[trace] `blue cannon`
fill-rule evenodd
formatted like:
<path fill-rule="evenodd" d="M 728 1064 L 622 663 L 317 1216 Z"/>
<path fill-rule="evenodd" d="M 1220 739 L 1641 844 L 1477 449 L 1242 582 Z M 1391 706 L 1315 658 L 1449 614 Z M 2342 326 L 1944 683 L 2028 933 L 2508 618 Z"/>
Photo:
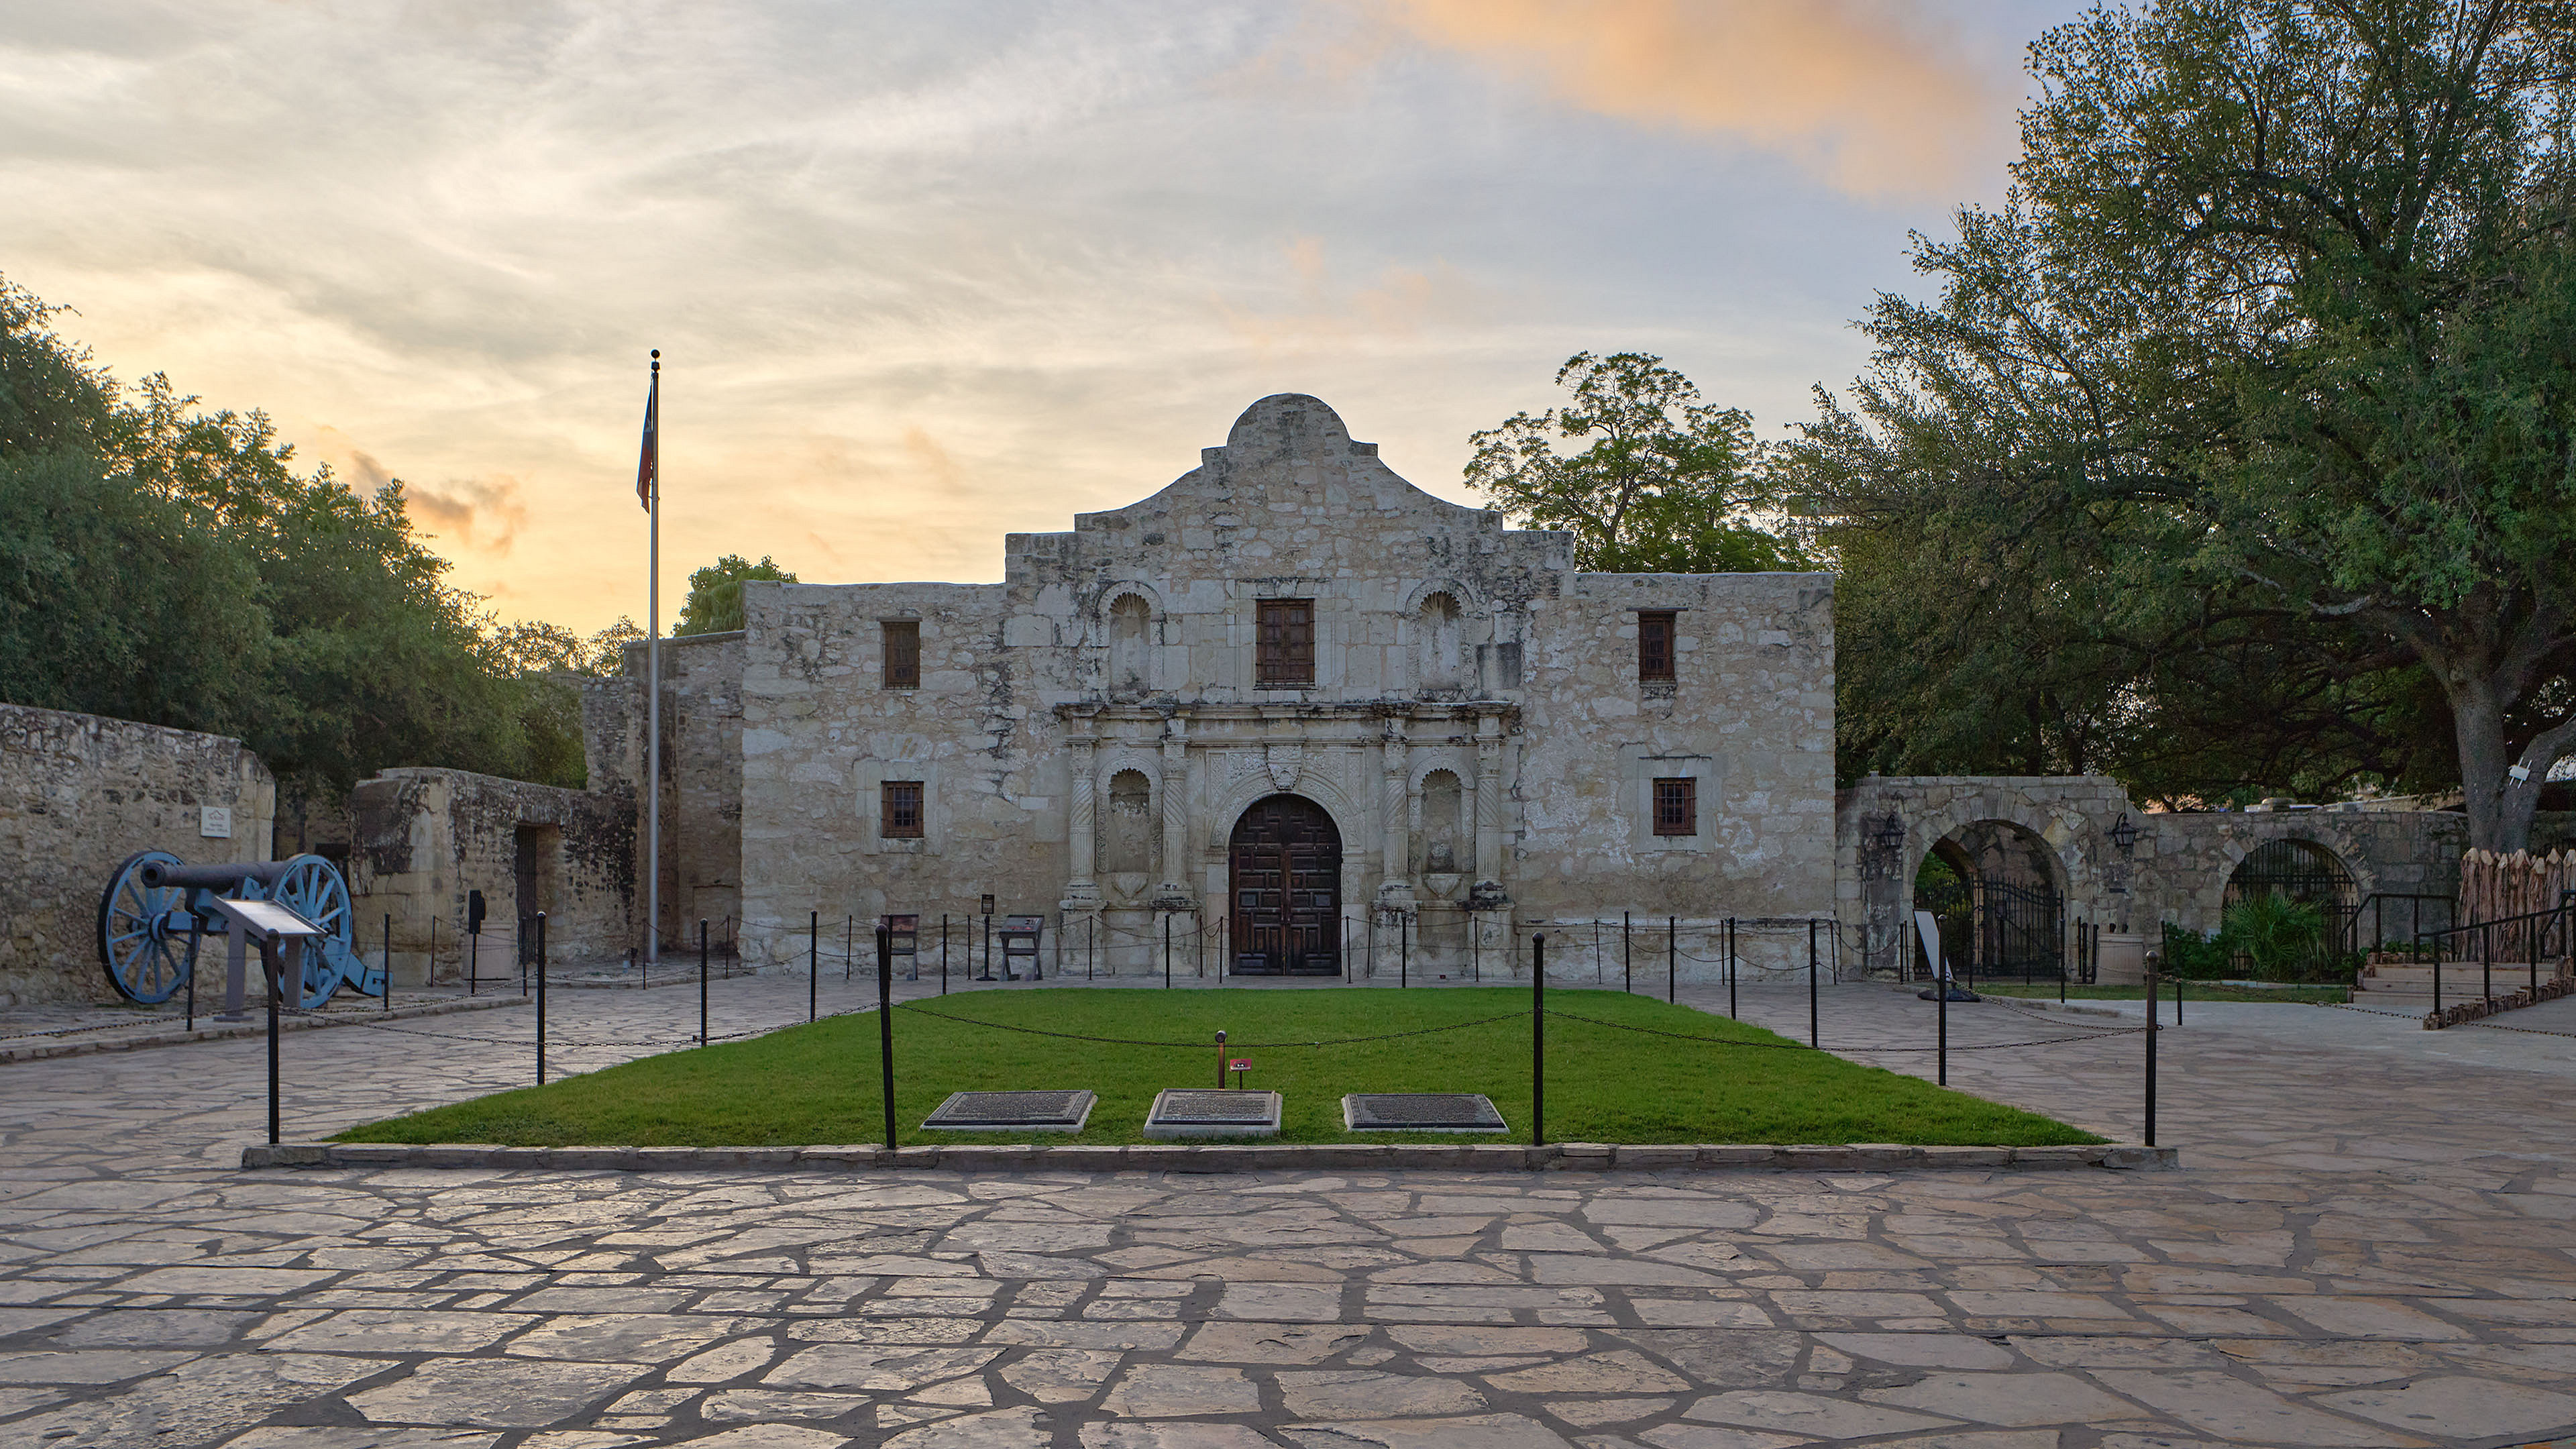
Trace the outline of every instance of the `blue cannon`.
<path fill-rule="evenodd" d="M 362 961 L 354 945 L 354 911 L 346 882 L 332 862 L 318 855 L 300 855 L 286 861 L 189 866 L 166 851 L 148 850 L 129 856 L 113 875 L 100 903 L 98 937 L 102 964 L 112 986 L 125 999 L 145 1006 L 167 1001 L 192 981 L 204 938 L 225 936 L 224 918 L 209 902 L 217 897 L 273 902 L 296 913 L 322 931 L 315 948 L 301 952 L 301 989 L 294 1004 L 308 1010 L 320 1007 L 344 986 L 380 998 L 385 990 L 385 972 Z"/>

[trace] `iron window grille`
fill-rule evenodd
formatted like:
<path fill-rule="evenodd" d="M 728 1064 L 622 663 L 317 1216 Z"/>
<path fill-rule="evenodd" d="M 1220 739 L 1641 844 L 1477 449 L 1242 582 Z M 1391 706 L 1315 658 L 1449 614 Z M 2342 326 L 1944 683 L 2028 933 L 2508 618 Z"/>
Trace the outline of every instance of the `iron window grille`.
<path fill-rule="evenodd" d="M 1266 686 L 1298 686 L 1314 684 L 1314 647 L 1313 600 L 1259 600 L 1257 620 L 1257 683 Z"/>
<path fill-rule="evenodd" d="M 1674 641 L 1676 622 L 1676 611 L 1640 611 L 1637 616 L 1638 674 L 1641 682 L 1671 682 L 1676 678 Z"/>
<path fill-rule="evenodd" d="M 883 687 L 890 689 L 915 689 L 920 685 L 920 648 L 919 625 L 917 621 L 884 621 L 882 625 Z"/>
<path fill-rule="evenodd" d="M 903 782 L 887 781 L 881 785 L 882 816 L 880 836 L 891 839 L 918 839 L 924 837 L 924 786 L 922 782 Z"/>
<path fill-rule="evenodd" d="M 1696 836 L 1696 780 L 1688 777 L 1655 779 L 1653 783 L 1654 833 L 1659 836 Z"/>

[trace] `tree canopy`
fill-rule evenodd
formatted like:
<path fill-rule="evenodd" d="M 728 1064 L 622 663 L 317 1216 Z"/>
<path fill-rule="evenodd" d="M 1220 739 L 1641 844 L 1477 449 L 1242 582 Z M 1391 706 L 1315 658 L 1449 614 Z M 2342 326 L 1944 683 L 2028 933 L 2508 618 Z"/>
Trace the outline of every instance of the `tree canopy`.
<path fill-rule="evenodd" d="M 778 566 L 767 554 L 756 564 L 736 554 L 722 555 L 715 564 L 695 570 L 690 577 L 690 589 L 673 632 L 676 637 L 743 630 L 746 618 L 741 589 L 746 580 L 798 582 L 797 575 Z"/>
<path fill-rule="evenodd" d="M 1586 352 L 1568 359 L 1554 379 L 1573 394 L 1570 403 L 1534 416 L 1522 410 L 1497 428 L 1473 433 L 1466 480 L 1504 512 L 1537 528 L 1573 532 L 1576 568 L 1603 572 L 1755 572 L 1810 567 L 1795 545 L 1761 525 L 1771 500 L 1747 413 L 1703 403 L 1695 384 L 1651 354 L 1618 353 L 1603 357 Z M 1559 453 L 1559 440 L 1590 440 L 1579 453 Z"/>
<path fill-rule="evenodd" d="M 2024 112 L 2015 190 L 2001 209 L 1963 208 L 1953 238 L 1917 238 L 1915 267 L 1942 287 L 1936 302 L 1883 295 L 1863 323 L 1877 354 L 1848 403 L 1832 398 L 1784 455 L 1784 474 L 1844 558 L 1842 718 L 1881 726 L 1857 742 L 1872 765 L 1953 768 L 1982 741 L 2021 738 L 2035 760 L 2141 772 L 2206 796 L 2235 783 L 2321 786 L 2360 777 L 2459 783 L 2477 846 L 2520 847 L 2548 771 L 2576 742 L 2576 246 L 2569 144 L 2576 92 L 2576 11 L 2537 0 L 2166 0 L 2141 12 L 2095 11 L 2033 46 L 2040 99 Z M 1911 615 L 1934 627 L 1888 638 L 1871 625 Z M 2176 744 L 2207 763 L 2176 770 Z"/>
<path fill-rule="evenodd" d="M 585 776 L 577 699 L 558 676 L 598 667 L 598 651 L 552 625 L 499 625 L 475 597 L 443 582 L 447 566 L 413 530 L 400 482 L 363 497 L 322 469 L 300 474 L 264 414 L 203 411 L 157 374 L 128 391 L 50 327 L 60 311 L 0 278 L 0 699 L 229 735 L 246 741 L 290 788 L 338 791 L 387 765 L 441 765 L 551 783 L 579 784 Z"/>

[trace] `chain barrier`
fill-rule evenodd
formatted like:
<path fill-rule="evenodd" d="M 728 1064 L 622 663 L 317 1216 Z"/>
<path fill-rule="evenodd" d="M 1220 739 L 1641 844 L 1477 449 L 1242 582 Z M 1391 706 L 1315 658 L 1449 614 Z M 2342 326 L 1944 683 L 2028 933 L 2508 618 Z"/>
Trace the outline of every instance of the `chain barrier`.
<path fill-rule="evenodd" d="M 895 1009 L 955 1023 L 1033 1035 L 1095 1043 L 1145 1047 L 1209 1050 L 1211 1043 L 1201 1041 L 1160 1041 L 1107 1037 L 1048 1030 L 956 1016 L 928 1009 L 917 1003 L 901 1003 Z M 1242 1050 L 1332 1047 L 1445 1033 L 1520 1018 L 1525 1014 L 1515 1011 L 1453 1024 L 1367 1036 L 1317 1041 L 1259 1042 L 1225 1042 L 1226 1051 Z"/>
<path fill-rule="evenodd" d="M 1696 1034 L 1680 1033 L 1577 1015 L 1550 1007 L 1548 1015 L 1616 1029 L 1695 1042 L 1707 1045 L 1812 1051 L 1818 1048 L 1792 1042 L 1753 1042 Z M 1949 1046 L 1947 1050 L 1955 1052 L 2014 1048 L 2100 1040 L 2104 1037 L 2144 1033 L 2147 1029 L 2139 1027 L 2094 1032 L 2084 1035 L 2017 1042 Z M 1939 1047 L 1857 1046 L 1840 1049 L 1858 1052 L 1893 1053 L 1938 1052 Z"/>

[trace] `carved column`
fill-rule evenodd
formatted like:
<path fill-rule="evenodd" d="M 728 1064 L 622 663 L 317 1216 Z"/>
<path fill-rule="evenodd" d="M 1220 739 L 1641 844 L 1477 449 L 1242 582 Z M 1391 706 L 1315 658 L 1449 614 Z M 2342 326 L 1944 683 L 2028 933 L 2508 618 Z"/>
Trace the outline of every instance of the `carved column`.
<path fill-rule="evenodd" d="M 1411 894 L 1407 873 L 1409 855 L 1407 795 L 1408 749 L 1402 716 L 1389 717 L 1382 742 L 1382 879 L 1378 894 L 1382 906 L 1401 907 L 1410 904 Z"/>
<path fill-rule="evenodd" d="M 1503 898 L 1500 830 L 1502 781 L 1501 760 L 1503 745 L 1498 717 L 1481 715 L 1476 722 L 1475 823 L 1475 897 L 1498 902 Z"/>
<path fill-rule="evenodd" d="M 1065 742 L 1069 775 L 1068 839 L 1070 876 L 1061 908 L 1069 913 L 1098 910 L 1103 904 L 1095 881 L 1096 851 L 1095 737 L 1089 733 L 1090 720 L 1069 721 L 1080 732 L 1069 734 Z"/>
<path fill-rule="evenodd" d="M 1187 910 L 1191 904 L 1187 852 L 1188 759 L 1185 720 L 1177 716 L 1167 719 L 1157 791 L 1161 808 L 1160 880 L 1155 892 L 1158 909 Z"/>

